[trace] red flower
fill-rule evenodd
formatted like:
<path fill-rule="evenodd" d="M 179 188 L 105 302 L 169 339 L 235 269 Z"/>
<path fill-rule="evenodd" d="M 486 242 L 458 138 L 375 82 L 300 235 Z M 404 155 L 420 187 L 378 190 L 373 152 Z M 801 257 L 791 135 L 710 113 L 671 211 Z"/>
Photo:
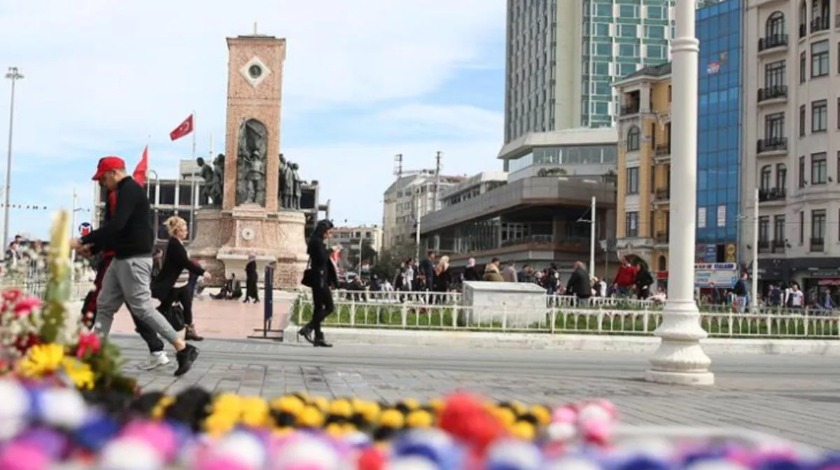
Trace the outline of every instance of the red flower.
<path fill-rule="evenodd" d="M 18 318 L 30 315 L 33 311 L 41 306 L 41 301 L 39 298 L 32 296 L 24 298 L 17 301 L 14 308 L 15 313 Z"/>
<path fill-rule="evenodd" d="M 10 288 L 3 291 L 2 296 L 3 300 L 7 302 L 15 302 L 24 294 L 21 290 L 17 288 Z"/>
<path fill-rule="evenodd" d="M 76 356 L 79 360 L 83 358 L 88 354 L 96 354 L 101 349 L 101 342 L 99 337 L 96 333 L 90 332 L 80 334 L 76 352 Z"/>
<path fill-rule="evenodd" d="M 40 338 L 35 334 L 31 333 L 24 336 L 18 337 L 15 341 L 14 346 L 18 351 L 22 353 L 26 353 L 30 348 L 41 343 Z"/>

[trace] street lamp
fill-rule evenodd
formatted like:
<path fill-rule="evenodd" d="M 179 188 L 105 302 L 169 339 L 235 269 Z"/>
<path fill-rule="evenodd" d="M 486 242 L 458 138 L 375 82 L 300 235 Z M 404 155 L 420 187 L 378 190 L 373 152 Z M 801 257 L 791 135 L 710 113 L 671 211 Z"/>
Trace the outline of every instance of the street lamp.
<path fill-rule="evenodd" d="M 5 177 L 4 206 L 4 219 L 3 244 L 7 243 L 9 239 L 9 210 L 10 188 L 10 178 L 12 158 L 14 110 L 15 88 L 16 81 L 25 77 L 19 71 L 17 67 L 9 67 L 8 72 L 5 77 L 11 80 L 11 88 L 10 111 L 9 128 L 8 147 L 6 173 Z"/>
<path fill-rule="evenodd" d="M 669 384 L 696 385 L 714 385 L 714 375 L 709 370 L 712 361 L 703 351 L 699 341 L 709 335 L 701 328 L 699 311 L 694 296 L 696 223 L 697 147 L 697 109 L 699 40 L 695 37 L 695 14 L 696 0 L 677 0 L 675 10 L 675 38 L 671 41 L 673 97 L 672 106 L 673 140 L 679 146 L 674 148 L 671 170 L 671 181 L 680 181 L 683 188 L 671 194 L 671 204 L 668 299 L 663 312 L 661 325 L 653 333 L 661 338 L 661 344 L 650 360 L 651 367 L 646 372 L 646 381 Z"/>

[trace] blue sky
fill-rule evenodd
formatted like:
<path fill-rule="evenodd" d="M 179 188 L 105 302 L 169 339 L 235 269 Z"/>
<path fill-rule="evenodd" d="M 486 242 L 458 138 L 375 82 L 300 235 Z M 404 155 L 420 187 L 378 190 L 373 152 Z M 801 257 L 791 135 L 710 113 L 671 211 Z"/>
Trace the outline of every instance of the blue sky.
<path fill-rule="evenodd" d="M 191 138 L 170 142 L 167 134 L 195 109 L 198 154 L 208 154 L 213 135 L 216 153 L 223 150 L 227 55 L 225 37 L 251 33 L 257 20 L 259 32 L 287 38 L 281 147 L 286 157 L 301 164 L 301 177 L 322 182 L 322 199 L 331 199 L 333 220 L 341 224 L 382 223 L 382 193 L 392 181 L 393 155 L 402 152 L 406 169 L 432 168 L 436 150 L 444 151 L 444 173 L 468 174 L 501 168 L 495 156 L 502 143 L 505 2 L 501 0 L 370 0 L 305 2 L 286 0 L 116 2 L 112 0 L 0 0 L 0 42 L 5 45 L 0 66 L 18 66 L 26 78 L 17 85 L 11 204 L 49 206 L 49 211 L 10 210 L 10 233 L 26 232 L 40 238 L 47 235 L 53 209 L 70 206 L 73 189 L 78 190 L 80 207 L 91 208 L 93 191 L 90 179 L 97 160 L 104 155 L 121 155 L 133 167 L 147 142 L 150 146 L 150 167 L 162 177 L 175 177 L 178 159 L 191 157 Z M 9 80 L 0 89 L 0 141 L 7 144 Z"/>

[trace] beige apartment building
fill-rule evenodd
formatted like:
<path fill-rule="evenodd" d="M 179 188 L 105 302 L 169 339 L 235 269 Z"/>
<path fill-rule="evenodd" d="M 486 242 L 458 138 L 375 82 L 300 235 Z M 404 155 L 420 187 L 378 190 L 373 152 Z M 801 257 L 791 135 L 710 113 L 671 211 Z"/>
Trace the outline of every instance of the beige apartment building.
<path fill-rule="evenodd" d="M 758 257 L 761 284 L 793 280 L 799 282 L 803 288 L 838 285 L 840 281 L 840 160 L 840 0 L 749 0 L 746 5 L 744 39 L 744 153 L 742 163 L 742 217 L 744 221 L 739 251 Z M 758 216 L 758 243 L 755 247 L 753 222 Z M 759 190 L 758 215 L 753 204 L 755 188 Z"/>
<path fill-rule="evenodd" d="M 623 255 L 636 258 L 649 267 L 650 271 L 663 279 L 667 278 L 669 232 L 671 137 L 670 110 L 671 100 L 671 63 L 658 66 L 647 67 L 619 80 L 615 85 L 621 104 L 618 126 L 619 136 L 618 154 L 617 211 L 616 230 L 617 234 L 616 249 Z"/>

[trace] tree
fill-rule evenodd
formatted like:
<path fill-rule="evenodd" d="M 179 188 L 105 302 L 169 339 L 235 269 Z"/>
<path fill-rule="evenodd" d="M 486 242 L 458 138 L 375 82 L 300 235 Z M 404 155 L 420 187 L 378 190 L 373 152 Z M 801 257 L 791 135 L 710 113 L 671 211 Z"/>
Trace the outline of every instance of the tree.
<path fill-rule="evenodd" d="M 376 260 L 378 253 L 373 247 L 369 239 L 365 239 L 362 243 L 361 249 L 361 253 L 360 253 L 362 264 L 366 263 L 372 265 L 376 265 Z"/>
<path fill-rule="evenodd" d="M 372 274 L 377 275 L 380 279 L 393 281 L 397 269 L 405 260 L 414 256 L 414 244 L 401 244 L 382 251 L 377 257 L 376 262 L 372 269 Z"/>

